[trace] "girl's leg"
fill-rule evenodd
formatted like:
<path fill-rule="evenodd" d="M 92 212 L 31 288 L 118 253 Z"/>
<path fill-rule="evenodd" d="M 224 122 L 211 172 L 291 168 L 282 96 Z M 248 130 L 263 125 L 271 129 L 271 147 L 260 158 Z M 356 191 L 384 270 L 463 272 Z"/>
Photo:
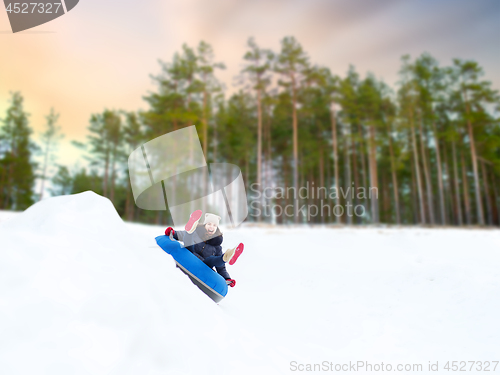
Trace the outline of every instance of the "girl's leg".
<path fill-rule="evenodd" d="M 222 255 L 218 256 L 212 256 L 205 258 L 203 262 L 208 266 L 211 268 L 216 267 L 221 267 L 225 265 L 225 263 Z"/>
<path fill-rule="evenodd" d="M 185 231 L 186 231 L 190 234 L 194 232 L 195 231 L 200 220 L 202 216 L 202 211 L 200 210 L 195 210 L 190 216 L 190 218 L 188 222 L 185 226 Z"/>

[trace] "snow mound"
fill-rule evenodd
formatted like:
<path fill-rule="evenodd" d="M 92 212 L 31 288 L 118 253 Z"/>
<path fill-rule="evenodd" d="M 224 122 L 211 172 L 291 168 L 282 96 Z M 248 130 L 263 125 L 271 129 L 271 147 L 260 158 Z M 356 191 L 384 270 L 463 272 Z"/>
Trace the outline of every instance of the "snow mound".
<path fill-rule="evenodd" d="M 109 231 L 113 234 L 118 231 L 124 231 L 124 224 L 110 200 L 90 191 L 78 194 L 55 197 L 43 200 L 35 204 L 19 215 L 15 216 L 3 224 L 7 228 L 11 230 L 28 230 L 32 234 L 37 233 L 57 235 L 62 231 L 68 231 L 76 235 L 96 235 L 105 231 Z"/>
<path fill-rule="evenodd" d="M 220 369 L 219 359 L 228 347 L 245 345 L 237 342 L 237 337 L 252 337 L 251 333 L 246 332 L 224 315 L 223 311 L 191 283 L 188 278 L 176 269 L 172 258 L 157 246 L 147 246 L 155 242 L 153 237 L 136 235 L 122 222 L 110 201 L 91 192 L 76 195 L 51 198 L 38 203 L 22 213 L 0 224 L 0 338 L 0 374 L 166 374 L 230 373 Z M 227 365 L 234 368 L 244 360 L 237 356 Z"/>

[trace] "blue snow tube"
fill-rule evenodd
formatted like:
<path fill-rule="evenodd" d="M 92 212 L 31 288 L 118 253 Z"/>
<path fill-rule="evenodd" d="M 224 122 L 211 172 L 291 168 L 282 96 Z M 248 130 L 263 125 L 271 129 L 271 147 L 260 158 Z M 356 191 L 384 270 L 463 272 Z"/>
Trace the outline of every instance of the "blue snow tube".
<path fill-rule="evenodd" d="M 225 297 L 228 291 L 228 287 L 224 278 L 204 263 L 187 249 L 181 246 L 179 242 L 175 240 L 171 240 L 168 236 L 163 235 L 155 238 L 157 243 L 164 251 L 172 256 L 181 270 L 190 277 L 191 281 L 201 289 L 206 294 L 217 303 Z"/>

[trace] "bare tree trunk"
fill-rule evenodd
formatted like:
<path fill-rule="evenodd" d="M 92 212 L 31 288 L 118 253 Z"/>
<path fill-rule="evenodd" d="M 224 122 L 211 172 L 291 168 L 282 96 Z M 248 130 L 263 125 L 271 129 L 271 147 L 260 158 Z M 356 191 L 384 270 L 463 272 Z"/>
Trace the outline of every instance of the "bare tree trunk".
<path fill-rule="evenodd" d="M 257 179 L 258 189 L 260 193 L 262 190 L 261 184 L 262 182 L 261 174 L 262 158 L 262 120 L 261 97 L 261 91 L 259 88 L 257 91 L 257 103 L 258 125 L 257 148 Z M 261 215 L 256 219 L 261 222 Z"/>
<path fill-rule="evenodd" d="M 350 125 L 345 124 L 345 131 L 344 135 L 345 139 L 345 158 L 344 156 L 345 162 L 345 184 L 344 188 L 348 188 L 351 184 L 351 173 L 349 153 L 349 145 L 350 129 Z M 347 194 L 346 198 L 346 207 L 350 206 L 351 204 L 350 194 Z M 347 224 L 352 226 L 352 216 L 349 216 L 346 212 Z"/>
<path fill-rule="evenodd" d="M 43 197 L 45 182 L 47 170 L 48 160 L 49 155 L 50 151 L 50 138 L 48 139 L 46 143 L 46 148 L 44 158 L 43 166 L 43 170 L 41 178 L 41 185 L 39 197 L 39 201 L 41 201 Z"/>
<path fill-rule="evenodd" d="M 128 180 L 127 185 L 127 190 L 126 203 L 125 205 L 126 209 L 125 216 L 128 221 L 133 221 L 134 219 L 135 209 L 134 200 L 132 195 L 132 191 L 130 179 L 126 179 Z"/>
<path fill-rule="evenodd" d="M 387 175 L 382 170 L 381 175 L 382 182 L 383 196 L 383 210 L 380 215 L 380 221 L 384 222 L 386 219 L 387 214 L 390 210 L 390 200 L 389 185 L 387 179 Z"/>
<path fill-rule="evenodd" d="M 324 157 L 323 146 L 321 143 L 320 149 L 319 170 L 319 187 L 322 188 L 325 186 L 324 181 Z M 315 197 L 317 198 L 318 207 L 322 207 L 321 202 L 323 195 Z M 323 211 L 321 208 L 320 216 L 321 214 L 321 222 L 324 223 L 324 218 Z"/>
<path fill-rule="evenodd" d="M 103 195 L 106 197 L 108 197 L 107 191 L 108 189 L 109 171 L 108 173 L 109 165 L 109 152 L 107 149 L 106 153 L 105 162 L 105 170 L 103 184 Z"/>
<path fill-rule="evenodd" d="M 463 218 L 461 205 L 460 192 L 459 184 L 458 165 L 456 151 L 456 147 L 455 140 L 453 140 L 452 143 L 452 153 L 453 161 L 454 175 L 455 189 L 455 193 L 457 213 L 458 225 L 461 226 L 463 225 Z"/>
<path fill-rule="evenodd" d="M 335 105 L 332 101 L 331 108 L 331 115 L 332 137 L 333 154 L 334 164 L 334 171 L 335 187 L 337 191 L 335 198 L 335 206 L 339 206 L 339 166 L 338 150 L 337 127 L 334 106 Z M 338 225 L 340 222 L 340 216 L 336 216 L 336 221 Z"/>
<path fill-rule="evenodd" d="M 294 186 L 297 193 L 299 188 L 298 183 L 298 126 L 297 111 L 296 107 L 297 103 L 297 94 L 296 89 L 295 76 L 291 73 L 292 89 L 292 101 L 293 107 L 292 111 L 293 131 L 293 147 L 294 169 Z M 294 222 L 298 224 L 298 215 L 294 215 Z M 295 203 L 298 208 L 299 204 L 298 195 Z"/>
<path fill-rule="evenodd" d="M 500 226 L 500 203 L 499 196 L 497 192 L 497 178 L 494 172 L 493 167 L 491 170 L 491 174 L 490 174 L 492 182 L 492 187 L 494 198 L 494 202 L 493 209 L 495 214 L 494 216 L 496 219 L 496 224 Z"/>
<path fill-rule="evenodd" d="M 203 115 L 202 119 L 203 129 L 203 151 L 205 155 L 205 159 L 206 159 L 208 163 L 208 116 L 207 112 L 208 98 L 208 94 L 206 84 L 206 73 L 203 74 L 203 80 L 205 84 L 203 92 Z M 204 196 L 208 196 L 208 172 L 207 168 L 203 168 L 203 188 Z M 202 208 L 203 212 L 206 212 L 206 200 L 204 199 L 202 204 Z"/>
<path fill-rule="evenodd" d="M 418 122 L 420 131 L 420 138 L 421 150 L 422 162 L 424 170 L 424 175 L 426 183 L 427 197 L 428 210 L 429 214 L 430 224 L 433 225 L 435 224 L 434 211 L 432 185 L 425 149 L 425 141 L 423 128 L 422 124 L 422 120 L 419 118 Z"/>
<path fill-rule="evenodd" d="M 468 128 L 470 143 L 472 159 L 474 177 L 475 193 L 477 210 L 478 222 L 480 225 L 484 225 L 484 216 L 481 197 L 479 177 L 477 157 L 476 152 L 474 138 L 472 128 L 469 120 L 468 122 Z"/>
<path fill-rule="evenodd" d="M 418 190 L 417 185 L 415 179 L 415 168 L 410 168 L 411 174 L 411 192 L 413 208 L 412 211 L 413 215 L 413 219 L 415 224 L 419 222 L 419 214 L 418 216 L 419 211 L 418 206 L 419 208 L 419 201 L 417 198 L 417 192 Z M 412 152 L 411 157 L 411 161 L 412 165 L 416 165 L 414 155 Z"/>
<path fill-rule="evenodd" d="M 465 215 L 467 224 L 470 225 L 472 224 L 471 213 L 469 198 L 469 193 L 466 170 L 465 161 L 463 153 L 461 153 L 462 175 L 463 195 L 464 195 Z"/>
<path fill-rule="evenodd" d="M 268 150 L 267 157 L 269 165 L 269 175 L 270 179 L 269 181 L 270 185 L 268 185 L 269 187 L 272 183 L 272 146 L 271 141 L 272 143 L 271 130 L 271 121 L 269 118 L 268 123 L 267 129 L 268 137 L 268 146 L 267 144 Z"/>
<path fill-rule="evenodd" d="M 192 132 L 189 132 L 189 157 L 190 163 L 192 163 L 194 162 L 193 143 L 194 142 Z M 189 127 L 192 126 L 192 121 L 189 119 L 187 123 L 188 128 Z M 189 108 L 189 101 L 190 103 L 189 96 L 188 97 L 188 101 L 187 99 L 188 106 Z"/>
<path fill-rule="evenodd" d="M 290 178 L 289 175 L 290 174 L 289 167 L 289 161 L 287 157 L 283 157 L 283 186 L 285 186 L 286 187 Z M 287 223 L 288 221 L 286 215 L 287 214 L 283 211 L 285 206 L 289 204 L 290 200 L 290 198 L 289 194 L 285 194 L 281 201 L 285 200 L 281 207 L 283 209 L 281 210 L 282 214 L 281 213 L 282 222 L 280 223 Z"/>
<path fill-rule="evenodd" d="M 115 187 L 116 171 L 115 167 L 116 157 L 116 146 L 115 144 L 113 151 L 112 157 L 111 172 L 111 184 L 110 195 L 110 199 L 113 204 L 115 203 L 114 200 Z"/>
<path fill-rule="evenodd" d="M 267 147 L 267 159 L 266 164 L 267 168 L 266 177 L 266 187 L 269 187 L 273 185 L 273 166 L 272 159 L 271 138 L 271 132 L 270 130 L 271 126 L 271 122 L 269 117 L 267 124 L 266 130 L 267 134 L 267 142 L 268 140 Z M 270 198 L 270 202 L 272 203 L 272 198 Z"/>
<path fill-rule="evenodd" d="M 424 201 L 422 185 L 420 171 L 418 153 L 416 138 L 415 129 L 413 123 L 413 116 L 410 110 L 410 125 L 412 138 L 413 154 L 415 167 L 415 171 L 417 183 L 417 188 L 419 200 L 420 210 L 420 220 L 422 224 L 426 224 L 426 217 Z"/>
<path fill-rule="evenodd" d="M 6 176 L 7 174 L 5 168 L 1 168 L 0 170 L 1 174 L 0 183 L 0 207 L 4 208 L 3 207 L 2 202 L 4 202 L 4 188 L 6 185 Z"/>
<path fill-rule="evenodd" d="M 358 125 L 358 129 L 360 136 L 360 157 L 361 161 L 362 179 L 363 187 L 366 188 L 368 187 L 367 176 L 367 170 L 365 157 L 364 152 L 364 140 L 365 138 L 363 126 L 359 122 Z"/>
<path fill-rule="evenodd" d="M 478 221 L 479 225 L 484 225 L 484 214 L 483 212 L 481 195 L 479 177 L 477 156 L 472 125 L 470 119 L 470 112 L 468 100 L 466 91 L 462 89 L 463 93 L 467 117 L 467 124 L 470 146 L 472 162 L 474 177 L 474 186 L 476 201 Z"/>
<path fill-rule="evenodd" d="M 248 151 L 245 158 L 245 189 L 247 189 L 248 191 L 249 185 L 249 165 L 249 160 L 250 156 Z"/>
<path fill-rule="evenodd" d="M 208 161 L 208 120 L 207 109 L 208 95 L 206 85 L 206 74 L 203 75 L 203 80 L 205 84 L 205 86 L 203 92 L 203 112 L 202 110 L 203 115 L 202 119 L 203 129 L 203 150 L 205 154 L 205 157 Z"/>
<path fill-rule="evenodd" d="M 110 197 L 110 201 L 114 204 L 115 183 L 115 178 L 116 178 L 115 174 L 115 170 L 114 163 L 113 164 L 111 176 L 111 180 Z"/>
<path fill-rule="evenodd" d="M 176 175 L 177 175 L 176 171 L 176 167 L 174 167 L 175 171 L 174 172 L 174 181 L 172 185 L 172 202 L 176 202 Z M 173 125 L 174 131 L 178 130 L 178 121 L 176 117 L 174 117 L 172 121 L 173 121 Z M 174 143 L 173 148 L 173 155 L 177 155 L 177 145 L 178 144 Z M 174 104 L 174 112 L 176 112 L 177 108 L 177 104 Z M 129 193 L 127 190 L 127 202 L 129 198 Z M 176 84 L 176 93 L 177 91 L 177 82 Z"/>
<path fill-rule="evenodd" d="M 14 200 L 12 196 L 12 189 L 13 181 L 12 183 L 14 167 L 15 154 L 11 151 L 11 159 L 9 162 L 7 178 L 7 193 L 4 198 L 4 206 L 3 204 L 4 209 L 12 208 L 12 205 L 14 202 Z M 9 200 L 11 201 L 10 204 L 11 207 L 9 207 Z"/>
<path fill-rule="evenodd" d="M 328 154 L 329 153 L 326 153 L 325 164 L 326 178 L 325 182 L 325 186 L 327 190 L 325 197 L 325 203 L 329 208 L 331 210 L 331 206 L 330 199 L 328 199 L 328 196 L 330 191 L 332 178 L 331 173 L 330 158 Z M 327 208 L 328 215 L 328 219 L 325 221 L 330 222 L 331 211 L 330 212 Z"/>
<path fill-rule="evenodd" d="M 348 185 L 352 188 L 356 188 L 359 186 L 358 171 L 357 161 L 356 144 L 355 136 L 353 133 L 351 137 L 352 159 L 353 171 L 354 181 L 354 185 L 353 187 L 351 183 Z M 354 195 L 353 207 L 354 206 L 356 206 L 358 202 L 356 195 Z M 354 218 L 355 223 L 359 223 L 359 221 L 357 217 Z M 354 128 L 353 131 L 354 133 Z"/>
<path fill-rule="evenodd" d="M 486 202 L 487 211 L 488 223 L 489 225 L 493 225 L 492 203 L 490 198 L 489 187 L 485 163 L 483 160 L 481 163 L 483 179 L 483 185 Z"/>
<path fill-rule="evenodd" d="M 361 123 L 358 123 L 358 129 L 360 136 L 360 154 L 361 164 L 362 180 L 363 186 L 366 190 L 367 189 L 369 188 L 367 178 L 368 173 L 367 172 L 367 163 L 365 159 L 364 148 L 365 143 L 365 139 L 364 128 Z M 363 205 L 365 209 L 367 211 L 367 207 L 366 200 L 363 200 Z M 366 155 L 369 155 L 368 151 Z"/>
<path fill-rule="evenodd" d="M 308 185 L 310 180 L 311 181 L 311 185 L 312 195 L 311 192 L 308 192 L 306 200 L 307 200 L 307 204 L 309 207 L 312 203 L 313 205 L 314 191 L 314 186 L 315 182 L 313 170 L 309 168 L 309 174 L 307 178 L 306 177 L 304 173 L 304 178 L 305 180 Z M 305 221 L 309 223 L 314 222 L 316 222 L 316 218 L 310 218 L 306 213 L 305 217 Z M 301 186 L 306 186 L 306 184 L 302 183 Z M 302 156 L 301 154 L 301 158 L 302 160 Z"/>
<path fill-rule="evenodd" d="M 446 221 L 453 224 L 453 212 L 456 212 L 456 208 L 454 205 L 454 195 L 452 191 L 451 182 L 452 184 L 452 178 L 450 170 L 450 166 L 448 158 L 448 155 L 446 147 L 446 143 L 443 142 L 442 152 L 443 158 L 444 168 L 443 173 L 444 171 L 443 178 L 446 176 L 446 182 L 444 186 L 445 191 L 445 195 L 448 203 L 445 210 L 446 217 Z"/>
<path fill-rule="evenodd" d="M 392 135 L 390 131 L 388 135 L 389 145 L 390 157 L 392 178 L 393 188 L 394 201 L 396 217 L 396 222 L 398 225 L 401 224 L 399 205 L 398 183 L 397 178 L 396 170 L 394 152 L 393 150 Z"/>
<path fill-rule="evenodd" d="M 213 136 L 213 162 L 216 163 L 217 163 L 217 157 L 218 141 L 217 122 L 214 122 L 213 125 L 213 131 L 214 129 Z"/>
<path fill-rule="evenodd" d="M 432 125 L 434 138 L 435 142 L 436 154 L 437 170 L 438 174 L 437 179 L 438 177 L 439 197 L 440 201 L 441 223 L 442 225 L 446 225 L 446 213 L 444 192 L 443 181 L 443 177 L 440 152 L 439 141 L 436 126 L 434 121 L 432 121 Z"/>
<path fill-rule="evenodd" d="M 193 147 L 194 141 L 192 132 L 189 132 L 189 157 L 190 163 L 194 163 L 194 152 Z M 193 189 L 190 189 L 190 194 L 191 198 L 190 205 L 190 210 L 192 213 L 195 209 L 194 204 L 194 200 Z M 191 94 L 188 90 L 186 101 L 186 108 L 190 111 Z M 189 185 L 194 185 L 193 176 L 190 176 L 188 182 Z M 188 118 L 187 123 L 188 127 L 192 126 L 192 120 Z M 192 79 L 190 77 L 188 80 L 188 87 L 191 87 L 192 83 Z M 205 200 L 203 200 L 203 206 L 205 205 Z M 204 211 L 205 207 L 201 207 Z M 175 196 L 175 189 L 174 194 Z M 205 170 L 204 173 L 205 175 Z"/>
<path fill-rule="evenodd" d="M 374 123 L 371 123 L 369 127 L 369 131 L 370 139 L 369 137 L 370 153 L 369 163 L 370 165 L 370 188 L 374 188 L 378 195 L 378 177 L 376 157 L 375 131 Z M 378 224 L 380 220 L 379 218 L 379 214 L 378 197 L 371 199 L 372 221 L 373 223 Z"/>

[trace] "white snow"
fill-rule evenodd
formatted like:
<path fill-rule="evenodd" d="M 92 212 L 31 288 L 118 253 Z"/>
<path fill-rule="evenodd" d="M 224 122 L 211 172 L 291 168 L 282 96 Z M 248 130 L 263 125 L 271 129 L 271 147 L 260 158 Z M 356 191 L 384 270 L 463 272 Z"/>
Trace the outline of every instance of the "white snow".
<path fill-rule="evenodd" d="M 447 361 L 500 361 L 500 230 L 473 229 L 275 227 L 246 225 L 237 230 L 224 233 L 224 248 L 244 242 L 246 250 L 236 264 L 227 268 L 237 284 L 217 306 L 176 269 L 172 258 L 155 244 L 154 237 L 163 233 L 163 227 L 123 223 L 108 200 L 91 192 L 42 200 L 21 214 L 0 212 L 0 374 L 287 374 L 326 361 L 334 365 L 362 361 L 372 364 L 422 364 L 423 373 L 427 373 L 429 362 L 439 361 L 440 373 L 449 373 L 442 368 Z"/>
<path fill-rule="evenodd" d="M 19 212 L 14 211 L 10 211 L 0 210 L 0 223 L 9 219 L 20 214 Z"/>

